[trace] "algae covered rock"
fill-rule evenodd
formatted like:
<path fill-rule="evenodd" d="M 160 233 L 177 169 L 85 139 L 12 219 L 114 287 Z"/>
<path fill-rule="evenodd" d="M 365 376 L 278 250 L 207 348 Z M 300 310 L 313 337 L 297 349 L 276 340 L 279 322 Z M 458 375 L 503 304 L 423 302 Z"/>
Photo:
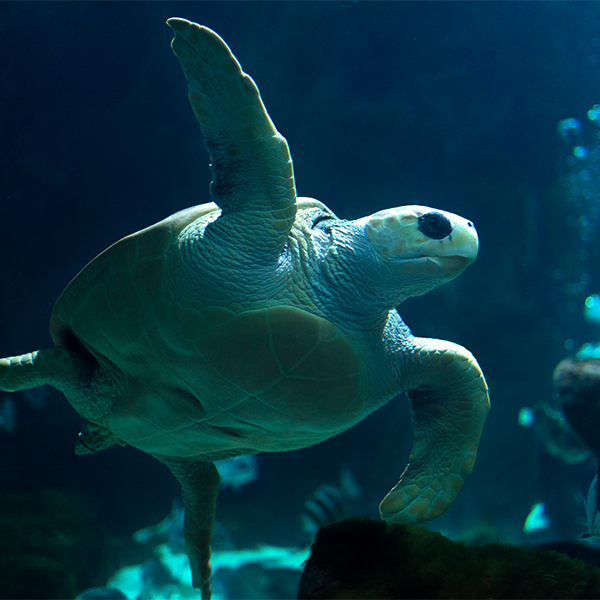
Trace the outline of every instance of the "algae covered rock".
<path fill-rule="evenodd" d="M 594 598 L 600 597 L 600 570 L 554 551 L 542 551 L 498 544 L 475 546 L 453 541 L 440 534 L 421 527 L 408 525 L 393 525 L 367 519 L 350 519 L 323 528 L 318 532 L 300 582 L 298 595 L 299 599 L 336 598 Z"/>
<path fill-rule="evenodd" d="M 113 567 L 111 543 L 107 532 L 97 520 L 86 499 L 72 492 L 53 490 L 43 490 L 32 492 L 15 492 L 0 494 L 0 577 L 3 598 L 73 598 L 83 589 L 96 585 L 103 585 Z"/>

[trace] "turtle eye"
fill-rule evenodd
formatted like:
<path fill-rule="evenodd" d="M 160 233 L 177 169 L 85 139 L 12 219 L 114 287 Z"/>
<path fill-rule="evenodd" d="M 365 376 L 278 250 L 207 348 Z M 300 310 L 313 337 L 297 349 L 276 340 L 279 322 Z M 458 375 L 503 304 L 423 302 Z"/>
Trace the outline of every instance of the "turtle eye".
<path fill-rule="evenodd" d="M 426 236 L 432 239 L 440 240 L 451 234 L 453 228 L 452 224 L 448 218 L 440 212 L 433 211 L 422 215 L 418 219 L 418 229 Z"/>
<path fill-rule="evenodd" d="M 325 214 L 319 214 L 314 220 L 311 228 L 313 229 L 317 228 L 329 233 L 331 232 L 331 224 L 319 225 L 319 224 L 324 222 L 333 220 L 332 216 Z"/>

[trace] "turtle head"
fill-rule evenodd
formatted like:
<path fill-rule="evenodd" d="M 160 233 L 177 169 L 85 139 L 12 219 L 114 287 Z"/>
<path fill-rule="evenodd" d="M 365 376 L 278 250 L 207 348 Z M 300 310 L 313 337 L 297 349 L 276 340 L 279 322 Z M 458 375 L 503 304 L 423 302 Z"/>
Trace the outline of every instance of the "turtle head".
<path fill-rule="evenodd" d="M 325 206 L 315 199 L 299 199 L 298 223 L 302 222 L 306 249 L 303 256 L 312 258 L 312 272 L 320 273 L 319 277 L 311 277 L 328 312 L 341 314 L 345 320 L 352 319 L 367 323 L 395 307 L 407 298 L 421 295 L 455 278 L 476 258 L 478 251 L 478 237 L 472 222 L 451 213 L 417 205 L 387 209 L 353 221 L 341 220 Z"/>
<path fill-rule="evenodd" d="M 478 251 L 478 237 L 473 223 L 452 213 L 423 206 L 413 205 L 383 210 L 355 222 L 363 230 L 364 234 L 379 260 L 385 280 L 393 287 L 398 286 L 403 298 L 421 295 L 461 274 L 467 266 L 476 259 Z"/>

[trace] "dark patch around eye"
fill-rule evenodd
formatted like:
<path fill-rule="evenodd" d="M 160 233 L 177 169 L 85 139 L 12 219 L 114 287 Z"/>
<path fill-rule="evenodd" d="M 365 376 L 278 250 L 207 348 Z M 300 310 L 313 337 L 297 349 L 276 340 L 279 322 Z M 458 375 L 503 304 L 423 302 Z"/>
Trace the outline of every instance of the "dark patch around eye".
<path fill-rule="evenodd" d="M 444 215 L 438 212 L 434 211 L 424 214 L 418 218 L 418 229 L 425 235 L 430 238 L 439 240 L 449 236 L 453 229 L 450 220 Z"/>
<path fill-rule="evenodd" d="M 313 230 L 319 223 L 323 222 L 321 221 L 333 220 L 333 217 L 329 215 L 325 214 L 319 214 L 314 220 L 312 226 Z M 331 226 L 326 226 L 322 227 L 318 227 L 326 231 L 330 231 L 331 230 Z"/>

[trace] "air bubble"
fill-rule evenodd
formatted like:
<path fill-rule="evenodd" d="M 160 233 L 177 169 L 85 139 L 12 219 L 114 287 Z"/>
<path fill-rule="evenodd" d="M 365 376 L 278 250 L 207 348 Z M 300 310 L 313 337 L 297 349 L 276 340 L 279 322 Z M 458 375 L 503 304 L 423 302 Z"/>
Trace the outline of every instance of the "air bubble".
<path fill-rule="evenodd" d="M 600 104 L 596 104 L 588 111 L 587 115 L 589 119 L 593 121 L 597 121 L 600 117 Z"/>
<path fill-rule="evenodd" d="M 524 427 L 529 427 L 533 425 L 535 420 L 535 416 L 533 410 L 528 407 L 524 407 L 520 409 L 518 416 L 518 424 Z"/>
<path fill-rule="evenodd" d="M 574 118 L 569 118 L 559 121 L 557 128 L 558 132 L 561 137 L 567 137 L 569 134 L 574 135 L 579 135 L 581 132 L 581 128 L 580 124 L 578 120 Z"/>
<path fill-rule="evenodd" d="M 600 323 L 600 295 L 594 294 L 587 297 L 585 301 L 584 313 L 584 317 L 586 321 L 594 323 Z"/>
<path fill-rule="evenodd" d="M 564 119 L 558 122 L 557 129 L 558 133 L 566 144 L 562 158 L 564 181 L 566 185 L 566 198 L 570 215 L 565 219 L 567 227 L 571 229 L 574 244 L 573 253 L 568 261 L 576 261 L 582 266 L 581 271 L 582 279 L 576 283 L 566 281 L 570 278 L 565 275 L 565 281 L 569 284 L 569 294 L 579 294 L 585 290 L 591 278 L 587 264 L 597 260 L 598 252 L 595 246 L 600 225 L 600 101 L 589 108 L 586 114 L 587 118 L 581 121 L 575 118 Z M 600 51 L 597 55 L 600 64 Z M 585 282 L 582 277 L 588 278 Z"/>
<path fill-rule="evenodd" d="M 585 301 L 585 304 L 586 308 L 591 309 L 600 307 L 600 296 L 596 294 L 595 294 L 588 296 Z"/>

